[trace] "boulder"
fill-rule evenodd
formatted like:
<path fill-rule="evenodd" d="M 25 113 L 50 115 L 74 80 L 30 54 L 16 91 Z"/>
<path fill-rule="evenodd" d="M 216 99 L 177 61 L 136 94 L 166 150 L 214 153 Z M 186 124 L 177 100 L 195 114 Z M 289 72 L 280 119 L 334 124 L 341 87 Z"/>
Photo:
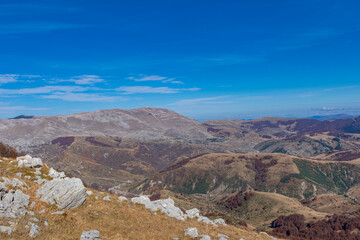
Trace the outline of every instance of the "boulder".
<path fill-rule="evenodd" d="M 86 193 L 86 189 L 82 182 L 79 178 L 67 178 L 63 179 L 54 179 L 46 183 L 40 188 L 36 192 L 36 196 L 43 201 L 47 202 L 49 204 L 56 204 L 60 208 L 64 209 L 68 209 L 75 208 L 85 203 L 87 197 Z"/>
<path fill-rule="evenodd" d="M 187 228 L 184 232 L 184 236 L 189 236 L 191 238 L 197 238 L 199 235 L 197 229 L 198 228 L 193 227 L 195 228 Z"/>
<path fill-rule="evenodd" d="M 100 237 L 100 232 L 97 230 L 92 230 L 88 231 L 83 231 L 82 236 L 81 234 L 80 240 L 102 240 L 98 237 Z"/>
<path fill-rule="evenodd" d="M 25 194 L 20 190 L 15 190 L 17 191 L 12 190 L 8 191 L 7 190 L 6 188 L 1 188 L 0 191 L 0 217 L 5 218 L 16 218 L 22 216 L 24 216 L 27 212 L 27 207 L 29 203 L 30 196 L 29 196 Z"/>
<path fill-rule="evenodd" d="M 206 235 L 199 235 L 198 238 L 199 236 L 200 240 L 211 240 L 210 236 Z"/>
<path fill-rule="evenodd" d="M 214 223 L 218 225 L 222 225 L 226 226 L 227 224 L 224 222 L 226 221 L 220 218 L 217 219 L 213 220 Z"/>
<path fill-rule="evenodd" d="M 64 172 L 59 172 L 55 170 L 52 168 L 50 168 L 49 173 L 48 175 L 53 178 L 56 179 L 60 178 L 61 179 L 66 178 L 66 176 Z"/>
<path fill-rule="evenodd" d="M 192 208 L 194 209 L 187 210 L 186 213 L 188 217 L 192 219 L 192 218 L 199 217 L 200 215 L 200 211 L 196 208 Z"/>
<path fill-rule="evenodd" d="M 18 167 L 23 167 L 35 168 L 39 168 L 43 167 L 43 163 L 41 159 L 39 158 L 34 158 L 29 155 L 24 155 L 26 156 L 18 157 L 16 159 L 18 163 Z"/>
<path fill-rule="evenodd" d="M 120 202 L 125 201 L 129 200 L 127 198 L 123 196 L 119 196 L 118 199 Z"/>

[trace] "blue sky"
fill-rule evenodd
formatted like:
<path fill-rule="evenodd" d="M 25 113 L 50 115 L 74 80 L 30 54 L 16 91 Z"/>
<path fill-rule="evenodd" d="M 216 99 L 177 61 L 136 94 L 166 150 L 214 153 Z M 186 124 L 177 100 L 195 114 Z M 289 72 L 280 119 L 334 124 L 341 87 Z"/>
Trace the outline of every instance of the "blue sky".
<path fill-rule="evenodd" d="M 360 115 L 360 2 L 356 0 L 313 0 L 291 1 L 286 0 L 222 1 L 217 0 L 127 1 L 82 1 L 76 0 L 30 1 L 0 0 L 0 118 L 7 118 L 22 114 L 41 116 L 73 113 L 115 108 L 135 108 L 147 106 L 168 108 L 198 120 L 221 118 L 235 118 L 246 119 L 266 116 L 299 117 L 344 113 Z"/>

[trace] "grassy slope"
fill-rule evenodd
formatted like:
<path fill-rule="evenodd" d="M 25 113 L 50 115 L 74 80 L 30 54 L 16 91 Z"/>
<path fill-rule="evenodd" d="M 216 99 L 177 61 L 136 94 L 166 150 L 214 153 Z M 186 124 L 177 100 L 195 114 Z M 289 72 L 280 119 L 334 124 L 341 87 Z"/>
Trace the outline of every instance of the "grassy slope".
<path fill-rule="evenodd" d="M 242 229 L 231 226 L 227 226 L 215 227 L 192 220 L 180 221 L 169 217 L 161 213 L 154 213 L 146 209 L 141 205 L 135 205 L 128 202 L 130 201 L 119 202 L 116 195 L 110 195 L 111 199 L 110 203 L 101 199 L 107 194 L 100 192 L 94 191 L 94 195 L 90 196 L 86 204 L 75 209 L 68 210 L 64 215 L 51 215 L 52 212 L 59 210 L 56 206 L 49 205 L 35 198 L 36 189 L 41 186 L 30 180 L 21 178 L 31 188 L 21 190 L 25 193 L 31 196 L 30 202 L 36 202 L 34 208 L 27 209 L 35 212 L 35 217 L 39 219 L 40 233 L 37 239 L 78 239 L 83 231 L 94 229 L 100 230 L 102 240 L 129 239 L 171 239 L 176 236 L 183 240 L 183 231 L 189 227 L 196 227 L 200 234 L 207 234 L 215 239 L 218 233 L 226 234 L 233 239 L 243 238 L 248 240 L 257 239 L 269 239 L 269 238 L 246 229 Z M 29 230 L 24 228 L 31 216 L 27 215 L 18 219 L 0 219 L 0 225 L 5 226 L 9 226 L 8 220 L 15 222 L 16 231 L 10 236 L 0 232 L 0 239 L 30 239 L 28 234 Z M 15 172 L 21 172 L 25 175 L 34 176 L 33 170 L 26 168 L 19 169 L 15 167 L 15 162 L 10 163 L 10 160 L 4 160 L 0 164 L 0 176 L 7 177 L 11 179 L 15 177 Z M 42 215 L 37 212 L 43 209 L 47 210 Z M 49 223 L 48 227 L 43 226 L 45 220 Z M 44 174 L 49 170 L 44 167 Z M 98 195 L 99 201 L 94 197 Z"/>

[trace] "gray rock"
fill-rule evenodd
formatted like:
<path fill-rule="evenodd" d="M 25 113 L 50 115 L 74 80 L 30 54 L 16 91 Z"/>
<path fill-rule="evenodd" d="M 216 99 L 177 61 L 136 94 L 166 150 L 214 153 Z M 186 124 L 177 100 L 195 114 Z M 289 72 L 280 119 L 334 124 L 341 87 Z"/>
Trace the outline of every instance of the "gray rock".
<path fill-rule="evenodd" d="M 86 191 L 86 194 L 90 196 L 94 193 L 93 192 L 89 190 L 90 191 Z"/>
<path fill-rule="evenodd" d="M 52 215 L 61 215 L 65 213 L 65 212 L 63 209 L 62 211 L 57 211 L 50 214 Z"/>
<path fill-rule="evenodd" d="M 1 184 L 0 188 L 5 188 L 9 185 L 10 185 L 14 188 L 18 187 L 21 188 L 28 187 L 27 184 L 20 180 L 16 178 L 11 179 L 5 178 L 7 177 L 2 177 L 3 182 L 1 182 Z"/>
<path fill-rule="evenodd" d="M 22 173 L 16 173 L 17 176 L 21 178 L 22 177 Z"/>
<path fill-rule="evenodd" d="M 66 176 L 64 172 L 59 172 L 52 168 L 50 168 L 49 173 L 48 175 L 53 178 L 56 179 L 61 179 L 66 178 Z"/>
<path fill-rule="evenodd" d="M 110 198 L 110 196 L 106 196 L 102 199 L 106 201 L 111 201 Z"/>
<path fill-rule="evenodd" d="M 75 208 L 85 203 L 87 197 L 86 193 L 86 189 L 82 182 L 79 178 L 67 178 L 63 179 L 54 179 L 46 183 L 40 188 L 36 191 L 36 196 L 49 204 L 55 204 L 59 207 L 63 209 L 68 209 Z"/>
<path fill-rule="evenodd" d="M 201 235 L 197 236 L 200 237 L 200 240 L 211 240 L 210 236 L 206 235 Z"/>
<path fill-rule="evenodd" d="M 45 209 L 38 211 L 39 214 L 41 214 L 45 213 Z"/>
<path fill-rule="evenodd" d="M 186 213 L 188 217 L 192 219 L 192 218 L 199 217 L 200 215 L 200 211 L 196 208 L 192 208 L 194 209 L 187 210 Z"/>
<path fill-rule="evenodd" d="M 200 216 L 197 220 L 197 221 L 207 223 L 205 224 L 210 224 L 216 226 L 217 226 L 213 221 L 206 217 L 202 216 Z"/>
<path fill-rule="evenodd" d="M 48 223 L 45 219 L 44 224 L 46 227 L 50 225 Z"/>
<path fill-rule="evenodd" d="M 30 196 L 29 196 L 25 194 L 20 190 L 15 190 L 17 191 L 12 190 L 8 191 L 6 189 L 2 188 L 1 190 L 0 188 L 0 217 L 5 218 L 16 218 L 22 216 L 23 216 L 27 213 L 27 209 L 26 209 L 29 204 L 29 202 Z"/>
<path fill-rule="evenodd" d="M 39 227 L 39 226 L 33 223 L 31 226 L 29 234 L 30 237 L 33 238 L 37 237 L 39 233 L 40 228 Z"/>
<path fill-rule="evenodd" d="M 33 208 L 35 206 L 36 202 L 32 202 L 30 205 L 30 208 Z"/>
<path fill-rule="evenodd" d="M 174 205 L 174 201 L 170 198 L 157 200 L 152 202 L 149 198 L 148 196 L 139 196 L 141 197 L 136 197 L 131 199 L 131 202 L 134 203 L 145 205 L 145 207 L 151 210 L 152 211 L 157 211 L 159 210 L 169 216 L 175 218 L 179 220 L 185 220 L 187 216 L 183 213 L 181 209 L 175 206 Z"/>
<path fill-rule="evenodd" d="M 123 196 L 119 196 L 118 199 L 120 201 L 127 201 L 128 199 L 127 198 Z"/>
<path fill-rule="evenodd" d="M 4 233 L 6 232 L 8 235 L 12 234 L 13 231 L 14 233 L 15 229 L 14 228 L 6 226 L 0 226 L 0 231 Z"/>
<path fill-rule="evenodd" d="M 219 218 L 212 221 L 214 222 L 214 223 L 219 225 L 223 225 L 226 226 L 227 225 L 223 219 Z"/>
<path fill-rule="evenodd" d="M 192 238 L 195 238 L 199 236 L 198 232 L 196 228 L 187 228 L 184 232 L 184 236 L 188 236 Z"/>
<path fill-rule="evenodd" d="M 35 168 L 39 168 L 43 167 L 43 163 L 41 159 L 39 158 L 33 158 L 29 155 L 25 155 L 27 156 L 17 157 L 18 167 L 26 167 Z"/>
<path fill-rule="evenodd" d="M 102 240 L 98 237 L 100 237 L 100 232 L 97 230 L 92 230 L 88 231 L 83 231 L 82 236 L 81 234 L 80 240 Z"/>

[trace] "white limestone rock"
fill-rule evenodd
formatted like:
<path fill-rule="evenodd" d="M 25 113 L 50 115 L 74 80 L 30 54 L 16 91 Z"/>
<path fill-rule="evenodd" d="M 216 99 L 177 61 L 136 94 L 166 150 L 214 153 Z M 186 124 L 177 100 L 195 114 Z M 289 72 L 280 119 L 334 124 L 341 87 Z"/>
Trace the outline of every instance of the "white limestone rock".
<path fill-rule="evenodd" d="M 169 216 L 175 218 L 179 220 L 185 220 L 187 217 L 182 211 L 181 209 L 175 206 L 174 205 L 174 201 L 170 198 L 157 200 L 152 202 L 149 198 L 148 196 L 139 196 L 141 197 L 136 197 L 131 199 L 131 202 L 146 205 L 144 206 L 152 211 L 157 211 L 159 210 Z"/>
<path fill-rule="evenodd" d="M 7 233 L 9 235 L 11 234 L 16 230 L 12 227 L 4 226 L 0 226 L 0 231 L 4 233 Z"/>
<path fill-rule="evenodd" d="M 29 234 L 30 237 L 33 238 L 37 237 L 39 234 L 39 230 L 40 230 L 39 226 L 33 223 L 31 226 Z"/>
<path fill-rule="evenodd" d="M 187 210 L 186 213 L 188 217 L 192 219 L 196 217 L 200 217 L 200 211 L 196 208 L 192 208 L 194 209 Z"/>
<path fill-rule="evenodd" d="M 23 166 L 31 168 L 39 168 L 43 167 L 43 163 L 41 159 L 39 158 L 34 158 L 29 155 L 24 155 L 26 156 L 17 157 L 18 167 L 23 167 Z"/>
<path fill-rule="evenodd" d="M 103 200 L 106 201 L 112 201 L 110 199 L 110 195 L 109 197 L 108 195 L 104 197 Z"/>
<path fill-rule="evenodd" d="M 41 199 L 49 204 L 55 204 L 59 207 L 63 209 L 68 209 L 75 208 L 85 203 L 87 197 L 86 193 L 86 189 L 82 182 L 79 178 L 67 178 L 63 179 L 54 179 L 46 183 L 40 188 L 37 190 L 36 194 L 37 198 Z"/>
<path fill-rule="evenodd" d="M 197 220 L 197 221 L 207 223 L 205 224 L 210 224 L 216 226 L 217 226 L 213 221 L 206 217 L 202 216 L 200 216 Z"/>
<path fill-rule="evenodd" d="M 222 225 L 226 226 L 227 224 L 224 222 L 226 221 L 220 218 L 217 219 L 213 220 L 214 223 L 218 225 Z"/>
<path fill-rule="evenodd" d="M 66 178 L 66 176 L 64 172 L 59 172 L 52 168 L 50 168 L 49 173 L 48 175 L 53 178 L 56 179 L 61 179 Z"/>
<path fill-rule="evenodd" d="M 198 228 L 193 227 L 195 228 L 187 228 L 184 232 L 184 236 L 189 236 L 191 238 L 197 238 L 199 235 L 197 229 Z"/>
<path fill-rule="evenodd" d="M 118 201 L 122 202 L 123 201 L 127 201 L 128 199 L 127 198 L 123 196 L 119 196 L 118 199 Z"/>
<path fill-rule="evenodd" d="M 211 240 L 210 236 L 206 235 L 199 235 L 198 238 L 199 236 L 200 240 Z"/>
<path fill-rule="evenodd" d="M 86 191 L 86 194 L 89 196 L 93 195 L 93 193 L 90 189 L 89 191 Z"/>
<path fill-rule="evenodd" d="M 5 218 L 16 218 L 22 216 L 24 216 L 27 212 L 27 207 L 29 203 L 30 196 L 29 196 L 25 194 L 20 190 L 15 190 L 17 191 L 12 190 L 8 191 L 7 190 L 6 188 L 0 188 L 0 217 Z"/>
<path fill-rule="evenodd" d="M 82 236 L 81 234 L 80 240 L 101 240 L 100 237 L 100 232 L 97 230 L 91 230 L 89 231 L 83 231 Z"/>

